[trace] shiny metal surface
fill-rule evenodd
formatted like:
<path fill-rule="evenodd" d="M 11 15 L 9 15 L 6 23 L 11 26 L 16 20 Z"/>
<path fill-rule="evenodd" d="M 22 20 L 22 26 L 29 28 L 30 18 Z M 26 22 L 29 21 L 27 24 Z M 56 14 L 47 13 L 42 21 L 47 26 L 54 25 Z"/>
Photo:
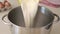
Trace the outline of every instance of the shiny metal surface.
<path fill-rule="evenodd" d="M 8 16 L 8 20 L 10 21 L 11 25 L 10 26 L 12 34 L 50 34 L 51 27 L 53 23 L 54 17 L 56 16 L 57 17 L 57 21 L 59 21 L 59 16 L 53 13 L 48 9 L 44 7 L 38 6 L 37 14 L 36 15 L 34 19 L 33 24 L 29 24 L 32 25 L 28 28 L 25 27 L 25 24 L 22 11 L 21 8 L 22 7 L 18 7 L 11 10 L 8 14 L 8 15 L 3 16 L 2 20 L 4 21 L 4 17 L 7 16 Z M 5 22 L 7 22 L 6 19 Z"/>
<path fill-rule="evenodd" d="M 25 27 L 25 24 L 23 15 L 21 7 L 17 7 L 17 8 L 11 10 L 11 12 L 9 12 L 8 17 L 8 18 L 13 24 L 23 27 Z"/>
<path fill-rule="evenodd" d="M 57 17 L 57 21 L 59 21 L 59 16 L 53 13 L 48 9 L 44 7 L 40 7 L 39 5 L 36 16 L 35 17 L 34 21 L 31 27 L 42 27 L 47 25 L 48 24 L 53 22 L 55 18 L 55 15 Z"/>

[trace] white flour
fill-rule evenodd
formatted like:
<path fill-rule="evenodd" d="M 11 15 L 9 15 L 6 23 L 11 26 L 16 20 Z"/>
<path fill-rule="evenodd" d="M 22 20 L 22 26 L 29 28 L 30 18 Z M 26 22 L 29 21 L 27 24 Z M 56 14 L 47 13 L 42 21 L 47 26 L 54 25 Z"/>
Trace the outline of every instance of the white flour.
<path fill-rule="evenodd" d="M 29 27 L 29 25 L 30 27 L 33 21 L 33 19 L 37 11 L 36 12 L 38 4 L 38 0 L 33 1 L 35 0 L 23 0 L 21 5 L 23 12 L 25 21 L 25 25 Z"/>

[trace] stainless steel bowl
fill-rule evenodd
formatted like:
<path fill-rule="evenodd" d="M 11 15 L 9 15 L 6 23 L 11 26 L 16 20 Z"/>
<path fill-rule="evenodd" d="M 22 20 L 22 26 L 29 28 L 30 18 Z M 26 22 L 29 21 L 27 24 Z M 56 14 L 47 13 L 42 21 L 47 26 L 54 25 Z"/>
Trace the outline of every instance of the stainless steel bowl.
<path fill-rule="evenodd" d="M 17 7 L 11 10 L 8 14 L 9 15 L 6 15 L 2 17 L 2 19 L 6 24 L 7 22 L 6 18 L 5 20 L 3 19 L 7 16 L 9 21 L 10 21 L 10 27 L 12 31 L 12 34 L 38 34 L 36 33 L 41 34 L 49 34 L 51 29 L 51 27 L 55 18 L 56 15 L 57 19 L 56 21 L 58 22 L 59 20 L 59 16 L 53 13 L 47 8 L 42 6 L 38 6 L 38 9 L 35 17 L 32 24 L 31 23 L 29 28 L 26 28 L 24 18 L 21 7 L 19 7 L 21 6 Z"/>

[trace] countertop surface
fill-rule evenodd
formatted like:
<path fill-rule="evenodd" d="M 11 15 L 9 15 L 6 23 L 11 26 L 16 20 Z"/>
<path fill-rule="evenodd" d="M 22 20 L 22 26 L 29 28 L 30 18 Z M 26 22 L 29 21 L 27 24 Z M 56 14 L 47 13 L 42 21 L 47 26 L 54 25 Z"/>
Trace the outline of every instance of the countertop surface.
<path fill-rule="evenodd" d="M 9 25 L 3 23 L 6 23 L 2 21 L 2 17 L 6 14 L 8 14 L 10 10 L 7 11 L 1 12 L 0 13 L 0 34 L 11 34 L 10 30 L 8 29 L 10 29 L 9 26 Z M 60 21 L 56 23 L 54 22 L 52 23 L 54 23 L 52 27 L 51 34 L 60 34 Z M 53 12 L 60 16 L 60 8 L 54 8 L 47 6 L 40 4 L 43 6 L 47 7 L 48 8 Z M 18 6 L 18 5 L 17 1 L 14 1 L 10 0 L 11 3 L 13 8 Z"/>

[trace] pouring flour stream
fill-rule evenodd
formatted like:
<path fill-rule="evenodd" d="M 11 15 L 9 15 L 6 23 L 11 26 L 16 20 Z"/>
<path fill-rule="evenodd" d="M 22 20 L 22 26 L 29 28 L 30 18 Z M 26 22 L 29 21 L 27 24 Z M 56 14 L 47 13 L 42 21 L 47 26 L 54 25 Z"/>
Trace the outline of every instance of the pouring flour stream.
<path fill-rule="evenodd" d="M 26 28 L 27 27 L 32 26 L 34 17 L 37 11 L 37 7 L 38 7 L 39 0 L 19 0 L 20 5 L 21 3 L 21 8 L 22 8 L 24 17 L 25 23 Z"/>

